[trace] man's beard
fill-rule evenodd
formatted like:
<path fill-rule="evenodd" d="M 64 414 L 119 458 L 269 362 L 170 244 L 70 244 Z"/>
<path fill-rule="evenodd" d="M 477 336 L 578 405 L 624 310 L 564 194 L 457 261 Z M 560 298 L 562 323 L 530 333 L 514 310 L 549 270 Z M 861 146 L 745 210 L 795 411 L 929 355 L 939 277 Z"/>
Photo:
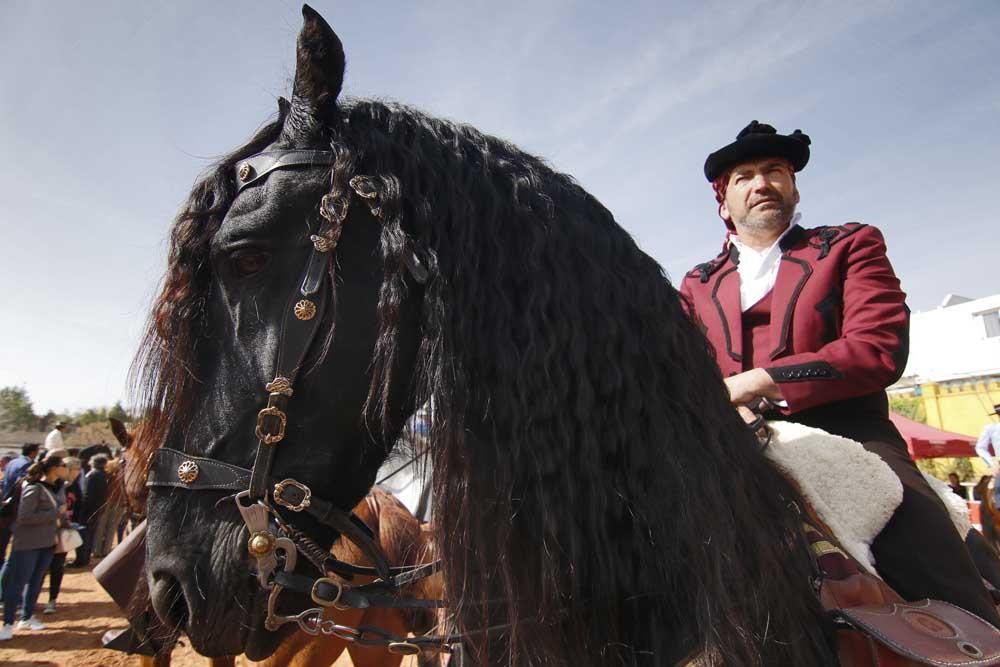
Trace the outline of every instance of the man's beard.
<path fill-rule="evenodd" d="M 792 198 L 786 199 L 776 192 L 769 197 L 778 205 L 762 210 L 751 208 L 739 225 L 754 231 L 780 231 L 787 227 L 795 213 L 796 204 Z"/>

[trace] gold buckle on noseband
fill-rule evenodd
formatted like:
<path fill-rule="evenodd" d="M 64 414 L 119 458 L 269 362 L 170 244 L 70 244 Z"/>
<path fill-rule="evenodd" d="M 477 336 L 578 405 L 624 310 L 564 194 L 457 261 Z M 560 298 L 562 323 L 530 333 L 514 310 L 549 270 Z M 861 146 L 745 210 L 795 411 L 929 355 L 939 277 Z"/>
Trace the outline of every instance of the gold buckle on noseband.
<path fill-rule="evenodd" d="M 278 504 L 294 512 L 300 512 L 310 506 L 311 502 L 311 490 L 305 485 L 293 479 L 289 478 L 276 483 L 273 492 L 274 501 Z M 296 505 L 281 497 L 287 487 L 293 487 L 297 489 L 301 492 L 302 498 Z"/>

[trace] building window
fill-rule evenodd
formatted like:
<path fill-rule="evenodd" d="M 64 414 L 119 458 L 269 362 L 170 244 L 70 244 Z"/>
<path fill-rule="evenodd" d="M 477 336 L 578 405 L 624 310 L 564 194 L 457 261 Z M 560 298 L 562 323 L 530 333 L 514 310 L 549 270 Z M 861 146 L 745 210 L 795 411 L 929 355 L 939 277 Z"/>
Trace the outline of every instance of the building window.
<path fill-rule="evenodd" d="M 987 338 L 1000 337 L 1000 310 L 993 310 L 993 311 L 982 313 L 982 316 L 985 328 L 986 336 Z"/>

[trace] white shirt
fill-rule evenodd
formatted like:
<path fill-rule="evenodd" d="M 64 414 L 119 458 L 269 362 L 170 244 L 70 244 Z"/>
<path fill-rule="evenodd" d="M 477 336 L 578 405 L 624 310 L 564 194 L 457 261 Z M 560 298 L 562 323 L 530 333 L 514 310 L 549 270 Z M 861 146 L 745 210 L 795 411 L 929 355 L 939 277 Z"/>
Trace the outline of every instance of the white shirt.
<path fill-rule="evenodd" d="M 62 433 L 58 429 L 54 429 L 47 434 L 45 441 L 45 450 L 49 452 L 60 449 L 64 449 L 64 442 Z"/>
<path fill-rule="evenodd" d="M 993 423 L 987 425 L 983 430 L 975 448 L 981 459 L 992 469 L 995 462 L 995 458 L 1000 451 L 1000 423 Z"/>
<path fill-rule="evenodd" d="M 774 287 L 780 263 L 781 251 L 779 246 L 781 239 L 801 220 L 801 215 L 796 213 L 785 230 L 770 247 L 762 251 L 758 251 L 744 244 L 737 235 L 733 235 L 729 238 L 739 251 L 739 262 L 737 269 L 740 280 L 741 311 L 745 312 L 767 294 Z"/>

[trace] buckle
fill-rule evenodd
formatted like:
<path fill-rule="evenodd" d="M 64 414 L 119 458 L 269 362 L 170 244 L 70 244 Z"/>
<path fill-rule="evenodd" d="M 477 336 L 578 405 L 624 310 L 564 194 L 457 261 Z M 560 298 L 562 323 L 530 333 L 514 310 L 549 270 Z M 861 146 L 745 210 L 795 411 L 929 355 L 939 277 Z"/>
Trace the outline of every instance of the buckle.
<path fill-rule="evenodd" d="M 280 442 L 284 438 L 287 422 L 287 417 L 285 413 L 275 406 L 269 405 L 263 409 L 258 414 L 255 431 L 256 436 L 265 444 L 270 445 Z M 267 429 L 267 421 L 269 417 L 273 417 L 277 419 L 278 426 L 277 431 L 271 431 Z"/>
<path fill-rule="evenodd" d="M 289 478 L 276 483 L 273 492 L 273 496 L 276 503 L 294 512 L 300 512 L 310 506 L 311 502 L 311 490 L 305 485 L 293 479 Z M 301 498 L 296 503 L 294 498 L 288 499 L 284 497 L 285 492 L 290 489 L 295 489 L 301 494 Z"/>
<path fill-rule="evenodd" d="M 420 653 L 421 649 L 418 645 L 408 642 L 402 641 L 404 642 L 390 642 L 387 646 L 388 652 L 397 655 L 415 655 Z"/>
<path fill-rule="evenodd" d="M 310 592 L 310 596 L 313 602 L 325 607 L 336 607 L 339 609 L 338 603 L 343 592 L 343 586 L 339 581 L 326 577 L 321 577 L 314 582 Z M 325 598 L 319 596 L 318 587 L 322 582 L 336 588 L 337 593 L 335 598 L 331 601 Z"/>

